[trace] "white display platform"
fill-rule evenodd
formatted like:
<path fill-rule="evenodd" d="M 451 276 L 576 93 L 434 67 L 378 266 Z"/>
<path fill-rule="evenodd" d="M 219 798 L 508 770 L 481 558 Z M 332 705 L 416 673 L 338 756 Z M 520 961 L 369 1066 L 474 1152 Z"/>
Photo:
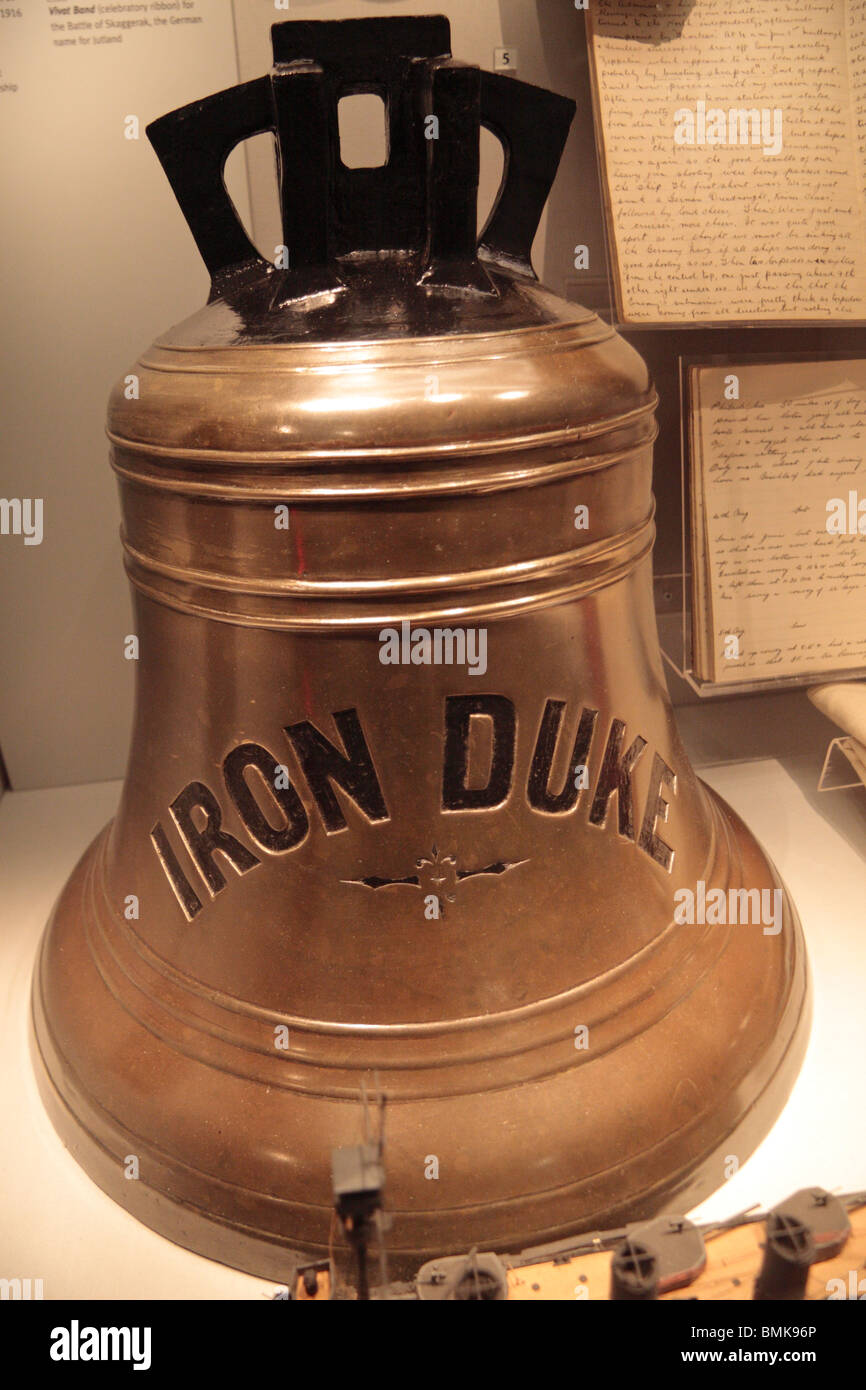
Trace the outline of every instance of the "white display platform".
<path fill-rule="evenodd" d="M 81 852 L 114 811 L 120 783 L 5 794 L 0 805 L 0 1112 L 0 1277 L 43 1279 L 44 1298 L 270 1299 L 280 1286 L 231 1270 L 180 1249 L 138 1223 L 94 1186 L 64 1149 L 41 1107 L 30 1064 L 27 1035 L 30 975 L 36 944 L 55 898 Z M 799 1187 L 817 1185 L 838 1191 L 866 1188 L 866 1006 L 866 790 L 824 794 L 815 792 L 821 761 L 812 750 L 800 757 L 709 764 L 718 753 L 718 725 L 709 714 L 679 711 L 691 757 L 701 774 L 746 820 L 776 862 L 798 905 L 808 944 L 814 983 L 814 1023 L 806 1060 L 791 1097 L 775 1128 L 749 1161 L 698 1210 L 700 1218 L 728 1217 L 755 1204 L 771 1205 Z"/>

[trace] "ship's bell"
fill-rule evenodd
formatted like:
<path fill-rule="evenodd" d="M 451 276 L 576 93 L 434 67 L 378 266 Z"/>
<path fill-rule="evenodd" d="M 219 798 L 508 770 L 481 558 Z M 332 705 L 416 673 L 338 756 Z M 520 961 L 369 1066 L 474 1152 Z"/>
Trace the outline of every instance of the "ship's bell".
<path fill-rule="evenodd" d="M 46 930 L 34 982 L 35 1055 L 45 1101 L 62 1137 L 97 1183 L 143 1221 L 184 1245 L 238 1267 L 284 1280 L 289 1251 L 327 1254 L 332 1217 L 331 1150 L 358 1142 L 361 1085 L 386 1096 L 387 1244 L 395 1271 L 474 1246 L 503 1252 L 693 1203 L 723 1182 L 731 1154 L 743 1161 L 778 1114 L 801 1060 L 808 1020 L 807 971 L 799 921 L 774 869 L 744 824 L 693 773 L 677 734 L 663 676 L 651 593 L 653 390 L 642 358 L 599 318 L 539 286 L 529 252 L 574 110 L 567 99 L 451 60 L 448 21 L 430 17 L 275 24 L 273 72 L 158 119 L 148 131 L 214 281 L 208 305 L 156 342 L 113 391 L 108 423 L 139 642 L 137 713 L 120 810 L 75 868 Z M 284 240 L 271 265 L 249 241 L 222 183 L 224 160 L 239 141 L 266 130 L 276 136 Z M 381 168 L 346 168 L 339 159 L 338 100 L 361 89 L 385 99 L 390 151 Z M 475 234 L 480 125 L 505 146 L 503 185 L 481 239 Z"/>

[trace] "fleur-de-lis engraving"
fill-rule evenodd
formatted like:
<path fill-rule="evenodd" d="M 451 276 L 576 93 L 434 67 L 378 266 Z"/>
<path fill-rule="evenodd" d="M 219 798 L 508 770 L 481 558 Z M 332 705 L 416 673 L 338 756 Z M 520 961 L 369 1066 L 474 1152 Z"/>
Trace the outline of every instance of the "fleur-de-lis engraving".
<path fill-rule="evenodd" d="M 455 857 L 442 855 L 434 844 L 431 857 L 417 860 L 416 865 L 419 871 L 419 886 L 424 896 L 433 895 L 441 902 L 454 902 L 458 879 L 457 862 Z"/>

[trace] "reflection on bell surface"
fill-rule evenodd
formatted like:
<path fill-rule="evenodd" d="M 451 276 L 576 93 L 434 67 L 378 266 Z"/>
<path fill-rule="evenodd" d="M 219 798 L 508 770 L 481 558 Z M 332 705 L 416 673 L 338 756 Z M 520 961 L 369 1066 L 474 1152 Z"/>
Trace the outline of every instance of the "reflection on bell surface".
<path fill-rule="evenodd" d="M 327 1252 L 331 1219 L 331 1149 L 359 1141 L 357 1094 L 375 1075 L 387 1101 L 387 1202 L 392 1269 L 473 1247 L 503 1251 L 693 1203 L 723 1182 L 725 1155 L 747 1157 L 781 1108 L 800 1063 L 808 1021 L 806 960 L 795 910 L 749 829 L 694 776 L 677 735 L 662 672 L 651 593 L 653 392 L 643 360 L 603 321 L 539 286 L 528 254 L 571 120 L 573 103 L 528 85 L 450 62 L 448 21 L 433 17 L 274 25 L 274 72 L 159 119 L 149 132 L 214 281 L 208 306 L 157 341 L 134 368 L 139 394 L 115 388 L 108 421 L 140 647 L 135 728 L 119 814 L 79 861 L 46 931 L 34 984 L 35 1054 L 44 1098 L 60 1134 L 98 1184 L 144 1221 L 187 1247 L 256 1273 L 285 1279 L 287 1251 Z M 278 138 L 286 266 L 268 264 L 249 242 L 221 182 L 224 157 L 239 140 L 266 129 Z M 385 166 L 347 169 L 338 159 L 337 100 L 345 88 L 387 92 L 390 145 Z M 505 185 L 477 247 L 478 124 L 490 127 L 506 147 Z"/>

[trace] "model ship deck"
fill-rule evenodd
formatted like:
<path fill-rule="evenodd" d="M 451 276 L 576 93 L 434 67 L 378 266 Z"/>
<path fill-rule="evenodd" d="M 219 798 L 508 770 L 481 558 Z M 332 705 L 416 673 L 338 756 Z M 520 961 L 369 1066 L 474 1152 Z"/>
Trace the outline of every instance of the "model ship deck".
<path fill-rule="evenodd" d="M 423 1265 L 414 1280 L 372 1287 L 372 1299 L 437 1301 L 466 1300 L 558 1301 L 693 1300 L 718 1301 L 817 1301 L 866 1299 L 866 1191 L 838 1197 L 815 1188 L 802 1190 L 769 1212 L 743 1213 L 725 1223 L 697 1226 L 683 1217 L 667 1217 L 617 1230 L 593 1233 L 541 1249 L 508 1256 L 472 1251 L 464 1256 L 445 1257 Z M 289 1297 L 302 1302 L 358 1298 L 358 1290 L 344 1269 L 345 1246 L 329 1261 L 299 1267 Z"/>

